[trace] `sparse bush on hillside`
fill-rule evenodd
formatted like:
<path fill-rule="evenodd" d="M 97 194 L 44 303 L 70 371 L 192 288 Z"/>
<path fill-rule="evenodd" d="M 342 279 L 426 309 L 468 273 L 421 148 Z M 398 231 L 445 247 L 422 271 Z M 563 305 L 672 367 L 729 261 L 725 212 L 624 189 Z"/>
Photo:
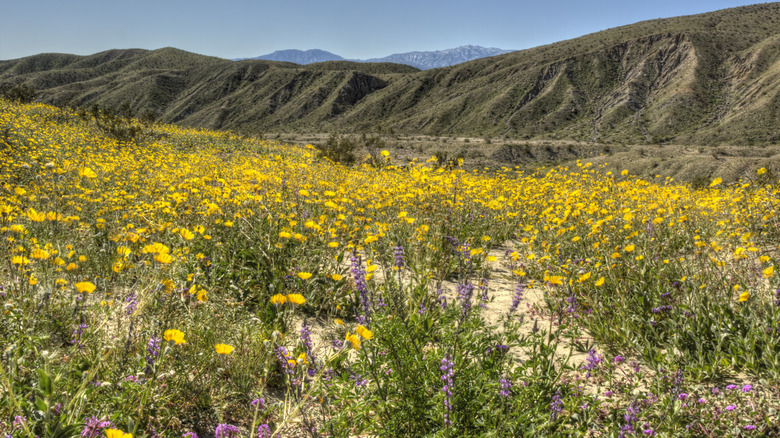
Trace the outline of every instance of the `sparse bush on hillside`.
<path fill-rule="evenodd" d="M 35 100 L 37 94 L 35 88 L 25 83 L 19 83 L 15 85 L 6 85 L 0 88 L 0 94 L 7 99 L 13 101 L 21 103 L 29 103 Z"/>
<path fill-rule="evenodd" d="M 86 121 L 93 121 L 101 132 L 109 137 L 114 139 L 121 143 L 128 143 L 141 140 L 143 132 L 143 128 L 135 122 L 132 118 L 134 114 L 128 103 L 124 103 L 117 113 L 107 108 L 102 108 L 98 105 L 94 104 L 87 109 L 82 107 L 77 108 L 76 112 L 79 117 Z M 141 121 L 148 125 L 152 116 L 144 114 L 145 119 Z"/>
<path fill-rule="evenodd" d="M 315 146 L 318 150 L 320 156 L 342 164 L 349 164 L 354 163 L 356 159 L 355 152 L 358 146 L 350 137 L 337 133 L 332 133 L 329 137 L 325 144 L 320 144 Z"/>
<path fill-rule="evenodd" d="M 360 145 L 368 152 L 370 163 L 375 166 L 381 166 L 385 161 L 381 154 L 381 152 L 384 148 L 386 144 L 382 137 L 378 135 L 369 135 L 362 133 L 360 140 Z"/>

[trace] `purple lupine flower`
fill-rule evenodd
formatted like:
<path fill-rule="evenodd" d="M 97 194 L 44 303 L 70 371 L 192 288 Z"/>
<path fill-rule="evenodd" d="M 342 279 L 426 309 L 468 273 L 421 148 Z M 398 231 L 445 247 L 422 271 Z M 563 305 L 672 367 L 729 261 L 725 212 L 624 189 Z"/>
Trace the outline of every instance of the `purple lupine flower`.
<path fill-rule="evenodd" d="M 577 298 L 574 294 L 570 292 L 569 297 L 565 300 L 567 301 L 569 305 L 567 311 L 570 313 L 576 313 L 577 307 L 578 307 Z"/>
<path fill-rule="evenodd" d="M 344 344 L 345 343 L 341 340 L 337 339 L 331 341 L 331 345 L 333 349 L 337 350 L 341 350 L 343 348 Z"/>
<path fill-rule="evenodd" d="M 440 305 L 442 310 L 446 309 L 447 305 L 447 300 L 443 288 L 438 288 L 436 292 L 437 296 L 436 300 Z"/>
<path fill-rule="evenodd" d="M 481 292 L 480 296 L 481 300 L 480 307 L 485 308 L 486 308 L 486 302 L 489 301 L 488 290 L 488 279 L 486 278 L 481 278 L 479 288 Z"/>
<path fill-rule="evenodd" d="M 215 434 L 216 438 L 237 438 L 240 434 L 240 429 L 236 426 L 228 424 L 219 424 L 215 430 Z"/>
<path fill-rule="evenodd" d="M 255 408 L 259 410 L 261 410 L 265 408 L 265 401 L 263 398 L 259 398 L 251 401 L 250 405 Z"/>
<path fill-rule="evenodd" d="M 501 390 L 499 392 L 500 395 L 504 397 L 509 397 L 511 394 L 510 389 L 511 391 L 512 385 L 513 387 L 511 380 L 507 378 L 504 378 L 500 379 Z"/>
<path fill-rule="evenodd" d="M 125 300 L 126 304 L 127 302 L 126 309 L 126 313 L 128 316 L 132 316 L 132 315 L 135 311 L 137 307 L 138 302 L 137 301 L 137 295 L 133 292 L 131 292 Z"/>
<path fill-rule="evenodd" d="M 363 324 L 368 324 L 370 319 L 370 302 L 367 283 L 365 278 L 366 273 L 362 266 L 360 258 L 357 253 L 353 253 L 351 260 L 351 272 L 353 275 L 357 291 L 359 292 L 360 302 L 364 313 L 357 315 L 357 322 Z"/>
<path fill-rule="evenodd" d="M 270 438 L 271 436 L 271 432 L 270 428 L 268 424 L 262 424 L 258 426 L 257 434 L 258 438 Z"/>
<path fill-rule="evenodd" d="M 13 429 L 21 429 L 25 427 L 27 422 L 27 421 L 26 417 L 22 416 L 15 416 L 12 425 Z"/>
<path fill-rule="evenodd" d="M 444 420 L 445 425 L 450 425 L 452 424 L 450 416 L 452 409 L 451 401 L 453 385 L 454 369 L 454 363 L 449 355 L 445 355 L 441 362 L 440 370 L 442 371 L 441 380 L 445 383 L 441 390 L 445 395 L 444 405 L 445 409 Z"/>
<path fill-rule="evenodd" d="M 427 310 L 427 309 L 422 302 L 421 304 L 420 302 L 419 306 L 419 310 L 416 312 L 421 315 L 425 313 Z"/>
<path fill-rule="evenodd" d="M 100 438 L 103 434 L 103 429 L 110 428 L 114 428 L 114 424 L 109 421 L 104 421 L 99 419 L 95 417 L 89 417 L 84 420 L 85 425 L 80 435 L 83 438 Z"/>
<path fill-rule="evenodd" d="M 684 386 L 685 380 L 682 369 L 678 368 L 676 376 L 674 381 L 674 385 L 673 390 L 675 394 L 679 394 L 680 393 L 683 386 Z"/>
<path fill-rule="evenodd" d="M 510 309 L 510 314 L 516 311 L 522 299 L 525 286 L 519 282 L 515 288 L 513 299 Z"/>
<path fill-rule="evenodd" d="M 635 402 L 631 402 L 633 403 L 626 409 L 626 414 L 624 414 L 624 418 L 625 424 L 621 428 L 619 435 L 620 438 L 623 438 L 627 435 L 632 435 L 635 433 L 634 424 L 638 419 L 639 410 Z"/>
<path fill-rule="evenodd" d="M 152 374 L 154 368 L 155 360 L 159 355 L 162 342 L 161 338 L 152 337 L 149 341 L 147 346 L 146 365 L 145 373 L 147 376 Z"/>
<path fill-rule="evenodd" d="M 402 269 L 405 263 L 405 257 L 404 248 L 399 244 L 398 246 L 394 247 L 394 258 L 395 266 L 400 269 Z"/>
<path fill-rule="evenodd" d="M 83 323 L 83 316 L 82 318 L 82 322 L 78 325 L 77 329 L 72 332 L 74 338 L 69 342 L 73 345 L 77 345 L 78 349 L 83 349 L 83 344 L 81 343 L 81 339 L 84 331 L 88 328 L 87 324 Z"/>
<path fill-rule="evenodd" d="M 603 358 L 602 355 L 596 353 L 595 350 L 592 349 L 588 351 L 588 355 L 586 359 L 586 364 L 581 365 L 581 369 L 586 370 L 586 376 L 588 379 L 591 375 L 590 371 L 594 370 L 601 363 Z"/>
<path fill-rule="evenodd" d="M 551 411 L 551 417 L 554 421 L 562 410 L 563 408 L 563 403 L 561 395 L 560 389 L 557 389 L 555 394 L 553 396 L 549 407 Z"/>
<path fill-rule="evenodd" d="M 293 374 L 293 366 L 289 362 L 290 355 L 286 348 L 282 346 L 278 346 L 276 349 L 276 354 L 279 361 L 283 369 L 286 374 Z"/>
<path fill-rule="evenodd" d="M 368 381 L 358 374 L 354 374 L 349 377 L 355 382 L 354 384 L 356 388 L 367 385 Z"/>
<path fill-rule="evenodd" d="M 304 322 L 300 331 L 302 341 L 306 350 L 307 358 L 309 358 L 309 362 L 314 365 L 316 358 L 313 350 L 311 338 L 311 333 L 310 329 L 306 323 Z"/>
<path fill-rule="evenodd" d="M 464 314 L 468 312 L 471 306 L 471 301 L 472 299 L 474 286 L 468 282 L 464 284 L 458 284 L 457 287 L 458 299 L 461 300 L 461 304 L 464 312 Z"/>

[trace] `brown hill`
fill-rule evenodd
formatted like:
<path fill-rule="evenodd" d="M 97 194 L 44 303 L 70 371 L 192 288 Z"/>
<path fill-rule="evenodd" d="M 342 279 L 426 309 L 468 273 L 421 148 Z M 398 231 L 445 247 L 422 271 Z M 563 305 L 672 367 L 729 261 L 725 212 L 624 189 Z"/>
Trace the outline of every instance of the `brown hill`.
<path fill-rule="evenodd" d="M 392 64 L 362 64 L 340 61 L 303 66 L 254 59 L 236 62 L 193 54 L 170 48 L 155 50 L 114 50 L 89 56 L 45 54 L 0 63 L 0 84 L 26 83 L 36 88 L 40 100 L 53 103 L 75 102 L 85 106 L 93 103 L 116 108 L 127 101 L 136 112 L 155 111 L 163 121 L 193 126 L 254 131 L 283 130 L 305 132 L 356 131 L 380 128 L 397 132 L 535 139 L 561 139 L 612 143 L 771 144 L 780 140 L 780 3 L 768 3 L 684 17 L 648 21 L 609 30 L 558 43 L 428 71 Z"/>

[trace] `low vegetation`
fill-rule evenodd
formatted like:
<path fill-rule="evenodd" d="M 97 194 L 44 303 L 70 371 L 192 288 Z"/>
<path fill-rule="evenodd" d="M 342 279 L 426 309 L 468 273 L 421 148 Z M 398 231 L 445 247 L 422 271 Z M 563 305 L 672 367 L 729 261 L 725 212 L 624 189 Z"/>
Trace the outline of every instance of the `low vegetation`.
<path fill-rule="evenodd" d="M 508 167 L 494 171 L 465 170 L 457 159 L 446 166 L 435 159 L 400 164 L 386 149 L 351 166 L 334 162 L 313 147 L 298 147 L 225 133 L 124 120 L 142 131 L 123 142 L 107 134 L 98 119 L 43 105 L 0 100 L 0 300 L 0 433 L 14 437 L 245 436 L 777 436 L 780 431 L 780 287 L 777 270 L 780 194 L 774 168 L 756 168 L 741 182 L 726 185 L 718 176 L 698 189 L 661 179 L 645 179 L 588 162 L 527 172 Z"/>

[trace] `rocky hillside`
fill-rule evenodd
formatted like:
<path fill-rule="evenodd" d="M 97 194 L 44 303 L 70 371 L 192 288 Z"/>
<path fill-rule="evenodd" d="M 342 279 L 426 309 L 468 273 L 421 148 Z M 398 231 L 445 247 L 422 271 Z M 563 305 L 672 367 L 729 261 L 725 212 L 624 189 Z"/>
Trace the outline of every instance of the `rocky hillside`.
<path fill-rule="evenodd" d="M 168 49 L 154 51 L 116 50 L 85 57 L 70 55 L 44 54 L 0 63 L 0 84 L 26 83 L 36 88 L 40 100 L 56 103 L 70 101 L 85 105 L 96 103 L 114 108 L 127 101 L 136 112 L 155 111 L 163 121 L 187 125 L 254 131 L 294 130 L 300 132 L 357 131 L 381 128 L 397 132 L 500 137 L 523 139 L 563 139 L 612 143 L 771 144 L 780 142 L 780 11 L 780 2 L 724 10 L 705 14 L 643 22 L 545 46 L 464 63 L 452 67 L 423 71 L 395 64 L 366 64 L 338 61 L 306 65 L 253 60 L 235 62 Z"/>

